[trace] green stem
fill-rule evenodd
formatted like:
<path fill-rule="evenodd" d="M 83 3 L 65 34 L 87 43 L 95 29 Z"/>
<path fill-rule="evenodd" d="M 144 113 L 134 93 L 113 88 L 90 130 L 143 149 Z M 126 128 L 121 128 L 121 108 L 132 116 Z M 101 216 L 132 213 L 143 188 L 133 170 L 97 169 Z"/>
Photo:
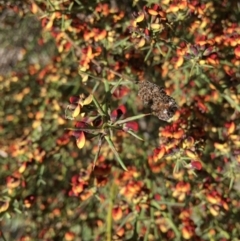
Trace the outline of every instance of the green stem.
<path fill-rule="evenodd" d="M 94 96 L 93 97 L 93 101 L 99 112 L 101 116 L 105 116 L 105 114 L 102 108 Z"/>
<path fill-rule="evenodd" d="M 112 213 L 114 201 L 114 199 L 116 191 L 116 186 L 114 182 L 113 182 L 111 186 L 110 195 L 110 199 L 108 209 L 107 217 L 106 224 L 107 222 L 106 235 L 106 240 L 108 241 L 112 241 Z"/>

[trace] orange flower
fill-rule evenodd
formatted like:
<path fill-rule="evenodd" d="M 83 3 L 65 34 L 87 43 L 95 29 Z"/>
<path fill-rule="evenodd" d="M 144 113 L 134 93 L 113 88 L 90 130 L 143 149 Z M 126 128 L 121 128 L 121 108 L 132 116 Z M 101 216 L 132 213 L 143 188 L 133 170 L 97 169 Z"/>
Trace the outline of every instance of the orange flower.
<path fill-rule="evenodd" d="M 179 182 L 176 186 L 174 190 L 172 195 L 174 195 L 172 196 L 178 198 L 179 201 L 183 201 L 185 198 L 187 193 L 190 191 L 191 187 L 189 183 L 181 182 Z"/>
<path fill-rule="evenodd" d="M 148 158 L 148 164 L 150 168 L 153 173 L 158 173 L 162 171 L 166 165 L 166 163 L 164 162 L 158 162 L 156 161 L 156 157 L 150 156 Z"/>
<path fill-rule="evenodd" d="M 94 49 L 95 51 L 94 53 L 92 46 L 88 45 L 88 47 L 82 49 L 82 53 L 80 61 L 80 65 L 81 69 L 85 69 L 85 70 L 89 69 L 90 66 L 89 65 L 92 60 L 101 53 L 102 49 L 101 47 L 98 47 Z M 94 32 L 92 36 L 93 38 L 94 34 Z"/>
<path fill-rule="evenodd" d="M 123 215 L 122 209 L 119 207 L 117 206 L 113 208 L 112 212 L 112 216 L 114 221 L 117 221 L 121 219 Z"/>
<path fill-rule="evenodd" d="M 209 55 L 206 60 L 207 62 L 208 63 L 212 65 L 219 65 L 219 61 L 218 57 L 216 53 L 213 53 Z"/>
<path fill-rule="evenodd" d="M 180 56 L 176 58 L 175 61 L 174 68 L 177 69 L 182 66 L 182 65 L 184 61 L 184 60 L 183 56 Z"/>
<path fill-rule="evenodd" d="M 208 201 L 209 202 L 212 204 L 218 204 L 218 206 L 221 202 L 221 198 L 218 193 L 214 192 L 210 193 L 206 196 L 206 198 Z"/>
<path fill-rule="evenodd" d="M 0 213 L 5 212 L 9 207 L 9 202 L 7 201 L 0 201 Z"/>
<path fill-rule="evenodd" d="M 34 202 L 35 201 L 35 197 L 33 195 L 29 195 L 31 196 L 26 197 L 24 201 L 24 205 L 26 208 L 30 208 Z"/>
<path fill-rule="evenodd" d="M 88 31 L 86 30 L 83 35 L 83 38 L 86 42 L 90 40 L 89 39 L 93 38 L 94 36 L 94 32 L 92 31 Z"/>
<path fill-rule="evenodd" d="M 19 177 L 12 176 L 8 176 L 7 179 L 7 186 L 10 190 L 11 189 L 18 187 L 20 184 L 20 176 L 18 175 Z"/>
<path fill-rule="evenodd" d="M 236 57 L 236 58 L 240 58 L 240 45 L 239 45 L 234 49 L 234 53 Z"/>
<path fill-rule="evenodd" d="M 66 241 L 70 241 L 74 240 L 75 236 L 75 234 L 74 233 L 69 231 L 70 232 L 66 232 L 65 234 L 65 237 Z"/>
<path fill-rule="evenodd" d="M 168 222 L 167 223 L 166 219 L 162 218 L 157 221 L 161 224 L 159 224 L 159 228 L 162 233 L 166 233 L 170 228 Z"/>
<path fill-rule="evenodd" d="M 107 34 L 107 31 L 104 29 L 102 30 L 95 28 L 92 30 L 94 33 L 94 39 L 96 42 L 106 38 Z"/>
<path fill-rule="evenodd" d="M 128 200 L 132 200 L 134 196 L 138 194 L 143 186 L 143 183 L 139 181 L 138 182 L 136 181 L 130 181 L 128 184 L 121 188 L 123 189 L 120 190 L 120 194 L 124 195 Z"/>
<path fill-rule="evenodd" d="M 184 239 L 189 239 L 187 240 L 191 239 L 194 234 L 194 229 L 190 226 L 184 226 L 182 229 L 182 234 Z"/>
<path fill-rule="evenodd" d="M 104 16 L 108 16 L 110 11 L 109 5 L 107 3 L 101 4 L 103 3 L 99 3 L 95 9 L 95 11 L 100 13 Z"/>
<path fill-rule="evenodd" d="M 80 199 L 83 201 L 88 199 L 93 196 L 96 192 L 96 188 L 94 187 L 87 190 L 84 190 L 84 192 L 80 194 Z"/>
<path fill-rule="evenodd" d="M 155 149 L 154 152 L 153 156 L 153 160 L 156 162 L 162 158 L 165 154 L 166 152 L 166 148 L 163 146 L 160 147 Z"/>
<path fill-rule="evenodd" d="M 125 229 L 123 228 L 121 228 L 117 230 L 117 234 L 120 238 L 121 237 L 124 235 L 125 231 Z"/>
<path fill-rule="evenodd" d="M 186 0 L 182 0 L 184 1 L 180 1 L 178 4 L 179 9 L 183 10 L 187 8 L 188 6 L 188 4 Z"/>
<path fill-rule="evenodd" d="M 166 13 L 170 13 L 170 12 L 174 13 L 179 11 L 179 6 L 176 4 L 171 4 L 166 11 Z"/>
<path fill-rule="evenodd" d="M 180 213 L 179 218 L 182 220 L 186 220 L 190 218 L 191 218 L 191 212 L 188 208 L 187 210 L 184 210 Z"/>
<path fill-rule="evenodd" d="M 111 166 L 110 164 L 102 163 L 100 164 L 95 166 L 93 172 L 95 176 L 107 176 L 111 171 Z"/>
<path fill-rule="evenodd" d="M 207 106 L 202 102 L 199 100 L 199 102 L 198 100 L 196 104 L 197 106 L 201 112 L 206 113 L 208 110 Z"/>
<path fill-rule="evenodd" d="M 236 128 L 236 126 L 234 122 L 230 122 L 232 123 L 226 123 L 225 126 L 227 129 L 227 135 L 229 135 L 233 134 Z"/>

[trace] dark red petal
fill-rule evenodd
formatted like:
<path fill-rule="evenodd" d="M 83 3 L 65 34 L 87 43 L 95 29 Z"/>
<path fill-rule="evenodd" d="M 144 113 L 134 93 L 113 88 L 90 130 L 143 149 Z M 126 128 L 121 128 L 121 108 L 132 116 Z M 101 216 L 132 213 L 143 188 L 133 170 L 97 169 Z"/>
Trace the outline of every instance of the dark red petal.
<path fill-rule="evenodd" d="M 70 130 L 69 135 L 76 137 L 74 138 L 79 138 L 79 136 L 80 136 L 82 131 L 71 131 Z"/>
<path fill-rule="evenodd" d="M 130 129 L 134 131 L 138 131 L 139 127 L 137 122 L 133 121 L 131 122 L 127 122 L 124 127 L 128 130 Z"/>
<path fill-rule="evenodd" d="M 98 116 L 100 117 L 96 118 L 93 122 L 93 126 L 95 127 L 98 127 L 102 125 L 103 123 L 102 117 Z"/>
<path fill-rule="evenodd" d="M 192 167 L 198 170 L 201 170 L 202 169 L 202 165 L 201 162 L 197 161 L 192 161 L 191 164 Z"/>
<path fill-rule="evenodd" d="M 71 96 L 69 99 L 69 100 L 71 104 L 78 103 L 78 102 L 80 98 L 76 96 Z"/>
<path fill-rule="evenodd" d="M 125 106 L 123 105 L 122 105 L 117 108 L 121 110 L 124 115 L 126 112 L 127 111 Z"/>
<path fill-rule="evenodd" d="M 119 87 L 114 91 L 113 95 L 114 97 L 119 99 L 128 94 L 129 90 L 130 89 L 125 86 L 121 86 Z"/>
<path fill-rule="evenodd" d="M 87 123 L 82 121 L 78 121 L 77 123 L 76 121 L 75 127 L 78 128 L 85 128 L 89 125 Z"/>
<path fill-rule="evenodd" d="M 123 105 L 120 106 L 116 109 L 112 111 L 111 116 L 111 120 L 114 121 L 118 119 L 126 113 L 126 107 Z"/>

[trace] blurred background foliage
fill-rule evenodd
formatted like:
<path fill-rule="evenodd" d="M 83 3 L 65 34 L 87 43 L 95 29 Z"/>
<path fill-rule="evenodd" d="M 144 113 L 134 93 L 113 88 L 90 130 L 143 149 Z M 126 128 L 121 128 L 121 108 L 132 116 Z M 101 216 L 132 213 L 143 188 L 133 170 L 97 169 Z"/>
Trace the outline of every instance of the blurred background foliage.
<path fill-rule="evenodd" d="M 240 235 L 239 217 L 240 195 L 240 137 L 239 133 L 240 93 L 240 5 L 231 1 L 172 1 L 168 0 L 154 1 L 107 1 L 61 0 L 0 1 L 0 91 L 1 95 L 0 110 L 0 192 L 0 240 L 77 240 L 238 240 Z M 149 114 L 149 109 L 142 104 L 138 97 L 138 82 L 146 79 L 164 87 L 167 93 L 176 99 L 179 109 L 171 122 L 164 122 Z M 85 105 L 81 102 L 82 94 L 93 97 Z M 123 170 L 123 164 L 128 171 Z"/>

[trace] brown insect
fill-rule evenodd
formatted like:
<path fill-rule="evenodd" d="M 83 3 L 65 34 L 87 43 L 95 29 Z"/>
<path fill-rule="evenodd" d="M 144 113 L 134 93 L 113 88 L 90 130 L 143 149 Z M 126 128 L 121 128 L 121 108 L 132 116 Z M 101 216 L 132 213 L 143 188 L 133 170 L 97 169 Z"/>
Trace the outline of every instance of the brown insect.
<path fill-rule="evenodd" d="M 172 117 L 178 108 L 176 101 L 171 97 L 167 95 L 163 88 L 155 84 L 148 81 L 143 81 L 139 82 L 139 88 L 138 95 L 145 105 L 146 105 L 150 106 L 153 115 L 157 116 L 158 118 L 162 120 L 167 121 Z"/>

